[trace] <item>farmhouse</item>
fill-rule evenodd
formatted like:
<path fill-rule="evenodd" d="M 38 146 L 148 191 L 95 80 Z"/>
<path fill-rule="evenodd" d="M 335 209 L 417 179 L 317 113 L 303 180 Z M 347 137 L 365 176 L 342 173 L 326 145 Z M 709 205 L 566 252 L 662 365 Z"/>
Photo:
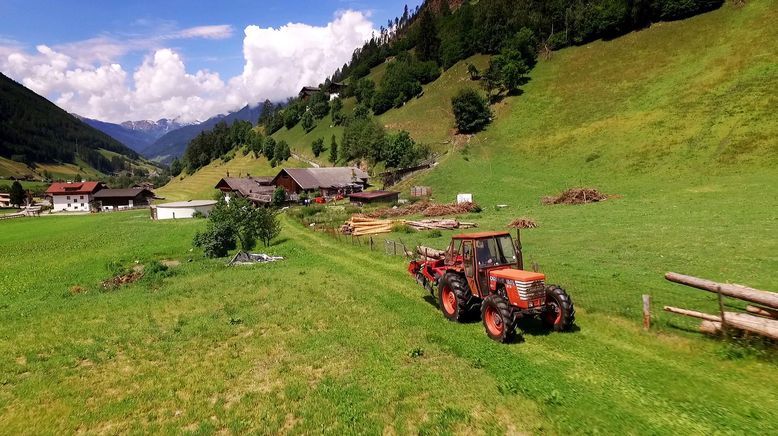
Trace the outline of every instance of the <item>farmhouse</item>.
<path fill-rule="evenodd" d="M 52 207 L 52 211 L 81 211 L 86 212 L 90 211 L 90 204 L 94 201 L 94 196 L 97 192 L 106 187 L 104 183 L 100 182 L 67 182 L 65 183 L 53 183 L 47 190 L 45 194 L 51 199 Z"/>
<path fill-rule="evenodd" d="M 265 204 L 272 202 L 272 194 L 275 188 L 272 182 L 274 177 L 257 177 L 235 178 L 226 177 L 222 179 L 216 184 L 215 188 L 223 192 L 227 201 L 232 197 L 238 197 L 247 198 L 256 205 Z"/>
<path fill-rule="evenodd" d="M 127 189 L 100 189 L 94 196 L 95 207 L 101 211 L 107 211 L 127 209 L 141 207 L 145 207 L 149 205 L 152 199 L 156 198 L 155 194 L 150 190 L 143 188 L 129 188 Z"/>
<path fill-rule="evenodd" d="M 160 204 L 155 206 L 151 206 L 151 216 L 153 220 L 182 219 L 192 218 L 197 212 L 207 217 L 217 202 L 213 200 L 191 200 Z"/>
<path fill-rule="evenodd" d="M 7 208 L 11 206 L 10 199 L 10 194 L 6 193 L 0 193 L 0 207 L 3 208 Z"/>
<path fill-rule="evenodd" d="M 335 167 L 333 168 L 290 168 L 282 169 L 272 181 L 273 185 L 284 188 L 290 200 L 295 200 L 298 195 L 302 193 L 316 194 L 320 192 L 324 196 L 346 195 L 355 192 L 360 192 L 368 186 L 368 174 L 356 167 Z"/>

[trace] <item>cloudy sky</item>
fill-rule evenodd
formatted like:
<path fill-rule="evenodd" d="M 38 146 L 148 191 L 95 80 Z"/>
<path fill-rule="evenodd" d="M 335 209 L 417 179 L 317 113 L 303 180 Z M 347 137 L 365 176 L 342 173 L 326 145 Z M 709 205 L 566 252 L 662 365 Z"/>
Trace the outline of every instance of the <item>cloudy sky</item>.
<path fill-rule="evenodd" d="M 319 83 L 350 58 L 352 52 L 380 26 L 401 13 L 406 2 L 387 0 L 356 1 L 344 0 L 230 0 L 222 2 L 164 1 L 2 0 L 0 4 L 0 71 L 69 111 L 88 117 L 113 122 L 148 119 L 178 118 L 182 121 L 200 120 L 269 98 L 277 101 L 296 94 L 302 86 Z M 408 0 L 409 7 L 415 7 L 422 0 Z"/>

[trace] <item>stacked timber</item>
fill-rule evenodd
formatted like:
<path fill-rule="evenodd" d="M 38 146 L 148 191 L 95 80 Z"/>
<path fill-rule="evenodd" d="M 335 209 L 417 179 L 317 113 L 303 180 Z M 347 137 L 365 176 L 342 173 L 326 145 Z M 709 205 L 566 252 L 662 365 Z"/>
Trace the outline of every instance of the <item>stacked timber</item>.
<path fill-rule="evenodd" d="M 720 314 L 711 314 L 669 306 L 665 306 L 664 310 L 673 313 L 701 319 L 700 331 L 709 334 L 718 334 L 726 329 L 756 334 L 774 340 L 778 340 L 778 293 L 760 290 L 741 285 L 715 282 L 690 276 L 670 272 L 665 275 L 666 280 L 718 294 L 720 298 L 725 297 L 735 298 L 752 303 L 760 304 L 759 306 L 749 305 L 745 308 L 748 313 L 724 311 L 722 302 L 720 304 Z"/>
<path fill-rule="evenodd" d="M 390 220 L 383 220 L 357 216 L 352 216 L 350 220 L 341 227 L 341 233 L 349 235 L 358 236 L 378 234 L 391 232 L 394 222 Z"/>
<path fill-rule="evenodd" d="M 439 260 L 445 258 L 445 251 L 439 250 L 432 248 L 424 246 L 417 246 L 416 249 L 417 254 L 422 257 L 423 260 Z"/>

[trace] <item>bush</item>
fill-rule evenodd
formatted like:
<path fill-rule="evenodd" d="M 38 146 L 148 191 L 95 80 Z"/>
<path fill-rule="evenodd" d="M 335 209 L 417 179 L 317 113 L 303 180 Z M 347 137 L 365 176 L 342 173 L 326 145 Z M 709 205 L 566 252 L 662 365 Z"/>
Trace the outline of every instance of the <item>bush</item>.
<path fill-rule="evenodd" d="M 441 231 L 437 229 L 432 229 L 428 234 L 429 237 L 432 238 L 437 238 L 442 237 L 442 233 Z"/>
<path fill-rule="evenodd" d="M 281 207 L 286 201 L 286 193 L 283 187 L 277 187 L 274 191 L 272 197 L 272 205 L 275 207 Z"/>
<path fill-rule="evenodd" d="M 228 252 L 236 248 L 236 241 L 235 230 L 227 223 L 222 222 L 220 223 L 211 223 L 205 231 L 196 233 L 193 242 L 194 246 L 203 249 L 205 256 L 211 258 L 218 258 L 227 256 Z"/>
<path fill-rule="evenodd" d="M 318 158 L 320 154 L 324 151 L 324 139 L 322 138 L 316 138 L 318 139 L 314 140 L 311 146 L 314 156 Z"/>
<path fill-rule="evenodd" d="M 486 99 L 475 90 L 471 88 L 466 88 L 459 91 L 456 96 L 452 98 L 452 109 L 454 113 L 457 128 L 460 133 L 474 133 L 481 130 L 490 123 L 492 114 Z"/>
<path fill-rule="evenodd" d="M 301 124 L 303 129 L 306 133 L 310 132 L 315 126 L 315 122 L 314 117 L 310 111 L 307 111 L 302 117 Z"/>

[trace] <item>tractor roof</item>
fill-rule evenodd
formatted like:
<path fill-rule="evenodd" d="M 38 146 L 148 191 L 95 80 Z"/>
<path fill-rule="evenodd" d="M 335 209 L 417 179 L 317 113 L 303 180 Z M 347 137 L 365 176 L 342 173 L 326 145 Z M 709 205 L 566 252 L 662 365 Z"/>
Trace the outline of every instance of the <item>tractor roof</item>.
<path fill-rule="evenodd" d="M 455 239 L 478 239 L 510 235 L 510 233 L 505 231 L 497 231 L 495 232 L 480 232 L 454 235 L 452 238 Z"/>

